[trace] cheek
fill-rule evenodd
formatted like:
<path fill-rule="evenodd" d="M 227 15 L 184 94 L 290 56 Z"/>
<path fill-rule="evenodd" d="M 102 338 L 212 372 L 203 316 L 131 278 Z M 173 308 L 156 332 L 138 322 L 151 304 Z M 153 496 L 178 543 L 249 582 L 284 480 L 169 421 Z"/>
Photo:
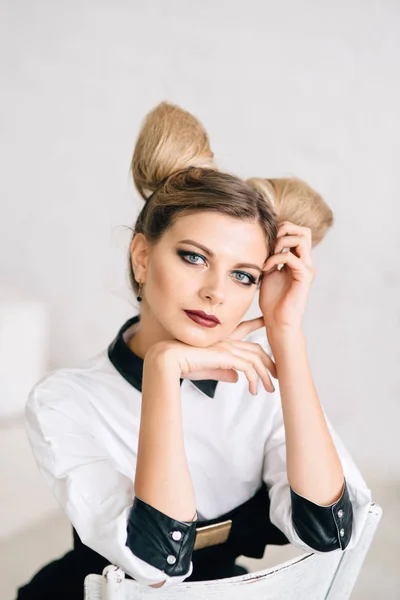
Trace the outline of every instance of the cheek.
<path fill-rule="evenodd" d="M 151 265 L 148 272 L 147 291 L 148 296 L 154 299 L 160 298 L 160 295 L 164 295 L 168 293 L 168 285 L 171 278 L 167 270 L 164 266 L 162 262 L 156 261 Z"/>
<path fill-rule="evenodd" d="M 175 300 L 177 296 L 184 294 L 185 290 L 188 285 L 188 278 L 183 277 L 182 270 L 178 268 L 175 262 L 169 262 L 161 260 L 154 260 L 149 268 L 148 275 L 148 282 L 147 289 L 148 297 L 157 303 L 161 301 L 164 303 L 168 301 L 168 298 Z"/>

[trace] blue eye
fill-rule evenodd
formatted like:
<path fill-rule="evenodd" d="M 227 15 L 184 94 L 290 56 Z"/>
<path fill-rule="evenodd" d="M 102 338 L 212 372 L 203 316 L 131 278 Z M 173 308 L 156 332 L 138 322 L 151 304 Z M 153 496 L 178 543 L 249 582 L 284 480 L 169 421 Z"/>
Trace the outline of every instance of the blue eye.
<path fill-rule="evenodd" d="M 246 283 L 245 281 L 238 279 L 238 281 L 245 284 L 246 285 L 250 285 L 255 283 L 255 282 L 254 278 L 250 275 L 246 273 L 240 271 L 236 271 L 234 272 L 238 274 L 246 277 L 250 280 Z"/>
<path fill-rule="evenodd" d="M 188 262 L 192 264 L 201 264 L 199 263 L 192 262 L 192 261 L 187 259 L 187 257 L 196 257 L 205 258 L 200 255 L 196 253 L 190 252 L 178 251 L 178 254 L 186 261 L 184 262 Z"/>
<path fill-rule="evenodd" d="M 178 249 L 177 253 L 181 258 L 185 262 L 194 265 L 203 264 L 198 262 L 194 262 L 187 257 L 195 257 L 200 258 L 206 261 L 205 257 L 197 253 L 189 251 L 179 250 Z M 241 279 L 235 279 L 240 283 L 245 286 L 254 285 L 257 283 L 255 279 L 252 275 L 245 272 L 239 271 L 233 271 L 235 273 L 248 278 L 248 281 L 244 281 Z"/>

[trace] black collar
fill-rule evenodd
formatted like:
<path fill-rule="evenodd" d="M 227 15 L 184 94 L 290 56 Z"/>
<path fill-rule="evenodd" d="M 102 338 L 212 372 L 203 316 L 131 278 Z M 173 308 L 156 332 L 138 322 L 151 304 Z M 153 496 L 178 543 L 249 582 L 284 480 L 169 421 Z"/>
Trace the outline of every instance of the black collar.
<path fill-rule="evenodd" d="M 113 342 L 108 346 L 108 356 L 110 360 L 119 373 L 132 385 L 138 390 L 142 392 L 143 360 L 131 350 L 125 341 L 123 335 L 127 329 L 140 320 L 140 315 L 136 315 L 130 319 L 122 326 Z M 209 397 L 214 397 L 216 388 L 219 380 L 191 380 L 194 385 Z M 181 377 L 180 383 L 181 385 L 183 380 Z"/>

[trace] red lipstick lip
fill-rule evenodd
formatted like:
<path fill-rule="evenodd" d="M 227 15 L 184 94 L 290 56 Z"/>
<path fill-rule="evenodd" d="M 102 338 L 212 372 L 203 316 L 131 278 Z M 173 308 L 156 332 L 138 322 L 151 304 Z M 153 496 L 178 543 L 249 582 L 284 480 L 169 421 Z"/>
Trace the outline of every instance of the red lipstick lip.
<path fill-rule="evenodd" d="M 202 311 L 194 310 L 185 310 L 185 312 L 195 314 L 201 317 L 210 321 L 216 322 L 216 323 L 220 324 L 220 323 L 219 319 L 215 316 L 213 315 L 209 315 L 206 313 Z"/>

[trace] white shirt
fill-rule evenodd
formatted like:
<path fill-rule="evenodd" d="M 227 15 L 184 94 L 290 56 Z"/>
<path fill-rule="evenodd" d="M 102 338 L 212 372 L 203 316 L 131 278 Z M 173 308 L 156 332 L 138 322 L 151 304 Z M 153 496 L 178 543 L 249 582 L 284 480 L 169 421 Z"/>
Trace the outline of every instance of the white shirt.
<path fill-rule="evenodd" d="M 135 556 L 125 544 L 127 535 L 127 522 L 134 496 L 134 483 L 141 410 L 141 386 L 135 383 L 138 365 L 142 367 L 143 361 L 128 348 L 127 343 L 135 328 L 136 316 L 134 323 L 116 338 L 118 359 L 123 355 L 117 370 L 106 349 L 78 367 L 57 369 L 38 382 L 29 395 L 25 411 L 26 429 L 37 464 L 59 503 L 84 543 L 138 581 L 148 585 L 166 580 L 166 585 L 179 583 L 192 573 L 192 562 L 187 575 L 177 577 L 171 576 Z M 181 380 L 181 396 L 185 449 L 196 498 L 198 516 L 202 519 L 213 519 L 233 509 L 253 496 L 264 480 L 270 490 L 270 521 L 283 532 L 292 544 L 304 550 L 316 552 L 298 536 L 292 524 L 290 486 L 287 480 L 285 434 L 278 380 L 274 380 L 275 393 L 266 392 L 260 382 L 257 397 L 250 394 L 246 377 L 240 371 L 237 383 Z M 367 517 L 371 493 L 344 445 L 325 415 L 330 432 L 341 461 L 353 509 L 353 530 L 348 549 L 356 546 Z M 246 336 L 245 340 L 258 343 L 272 356 L 264 327 Z M 199 388 L 210 383 L 212 392 L 206 393 Z"/>

